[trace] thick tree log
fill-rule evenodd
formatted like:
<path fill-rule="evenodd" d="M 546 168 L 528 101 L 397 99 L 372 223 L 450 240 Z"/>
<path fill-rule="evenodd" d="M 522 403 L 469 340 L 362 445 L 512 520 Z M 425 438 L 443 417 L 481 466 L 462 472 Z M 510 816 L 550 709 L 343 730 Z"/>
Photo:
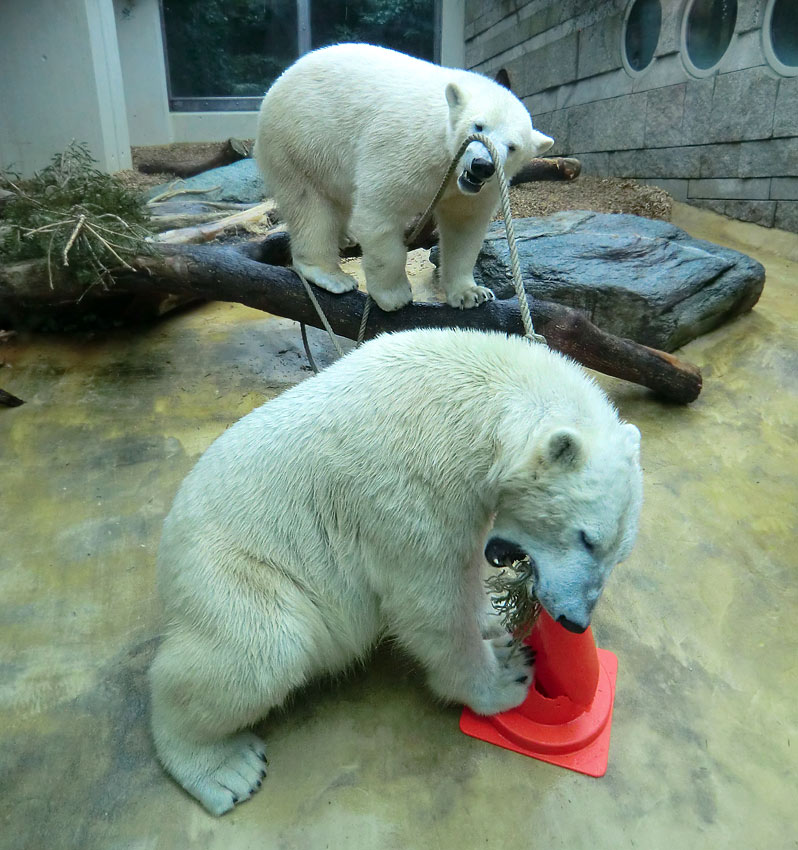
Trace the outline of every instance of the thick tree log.
<path fill-rule="evenodd" d="M 550 158 L 536 158 L 532 160 L 518 172 L 511 180 L 511 185 L 517 185 L 521 183 L 537 181 L 569 181 L 578 177 L 581 172 L 581 164 L 579 160 L 574 158 L 552 157 Z"/>
<path fill-rule="evenodd" d="M 237 302 L 317 327 L 322 325 L 297 275 L 287 268 L 263 263 L 264 256 L 285 262 L 291 259 L 287 236 L 277 233 L 262 243 L 231 247 L 158 245 L 156 254 L 136 258 L 134 265 L 150 278 L 150 286 L 214 300 Z M 686 404 L 696 399 L 701 389 L 701 374 L 696 367 L 667 354 L 603 332 L 577 310 L 549 302 L 533 300 L 531 308 L 536 330 L 547 338 L 549 345 L 592 369 L 648 387 L 664 399 Z M 518 303 L 516 298 L 491 302 L 466 311 L 435 303 L 417 303 L 388 314 L 373 304 L 366 331 L 367 340 L 381 332 L 423 327 L 453 327 L 495 330 L 509 334 L 524 334 Z M 337 296 L 315 287 L 315 293 L 335 333 L 350 339 L 356 338 L 367 296 L 358 290 Z M 125 282 L 124 276 L 119 282 L 129 289 L 136 281 Z"/>
<path fill-rule="evenodd" d="M 205 246 L 153 244 L 153 253 L 135 258 L 136 272 L 119 272 L 115 283 L 104 296 L 115 297 L 127 294 L 171 304 L 177 295 L 180 303 L 199 299 L 238 302 L 317 327 L 322 325 L 299 278 L 285 266 L 291 262 L 290 241 L 286 232 L 274 232 L 261 241 L 227 246 Z M 569 355 L 589 368 L 648 387 L 661 397 L 687 404 L 697 397 L 702 387 L 699 369 L 668 354 L 606 333 L 591 323 L 583 313 L 555 303 L 534 300 L 531 305 L 536 330 L 546 337 L 551 347 Z M 415 303 L 395 313 L 385 313 L 373 304 L 365 337 L 369 338 L 383 331 L 408 329 L 415 327 L 467 327 L 522 335 L 523 329 L 517 299 L 490 302 L 475 309 L 463 311 L 441 304 Z M 62 275 L 60 267 L 54 266 L 54 286 L 50 288 L 45 261 L 33 261 L 0 268 L 0 313 L 12 315 L 19 309 L 47 310 L 47 306 L 77 302 L 85 293 L 83 286 Z M 336 296 L 318 288 L 314 290 L 335 332 L 351 339 L 356 339 L 366 298 L 360 291 Z M 432 237 L 424 233 L 418 241 L 426 247 Z"/>
<path fill-rule="evenodd" d="M 172 153 L 155 152 L 137 151 L 136 157 L 137 161 L 136 168 L 139 172 L 147 174 L 160 173 L 171 173 L 180 178 L 187 178 L 208 170 L 236 162 L 249 156 L 249 145 L 245 141 L 234 139 L 229 139 L 221 145 L 219 151 L 211 156 L 200 159 L 180 159 L 179 150 Z"/>

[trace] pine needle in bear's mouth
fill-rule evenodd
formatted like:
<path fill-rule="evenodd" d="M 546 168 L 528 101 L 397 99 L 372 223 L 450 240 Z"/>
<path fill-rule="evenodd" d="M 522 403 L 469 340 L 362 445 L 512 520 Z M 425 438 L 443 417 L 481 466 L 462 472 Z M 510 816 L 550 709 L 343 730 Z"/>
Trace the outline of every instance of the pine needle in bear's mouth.
<path fill-rule="evenodd" d="M 534 565 L 529 556 L 525 556 L 486 579 L 485 584 L 490 594 L 492 606 L 501 619 L 502 624 L 512 636 L 515 643 L 519 644 L 530 634 L 541 611 L 541 605 L 534 593 L 533 577 L 534 573 Z"/>

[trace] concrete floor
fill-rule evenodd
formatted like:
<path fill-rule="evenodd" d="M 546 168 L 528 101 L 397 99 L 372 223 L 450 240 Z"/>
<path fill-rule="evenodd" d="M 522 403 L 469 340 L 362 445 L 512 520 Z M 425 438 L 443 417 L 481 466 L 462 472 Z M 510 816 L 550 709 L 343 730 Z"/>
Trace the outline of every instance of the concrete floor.
<path fill-rule="evenodd" d="M 618 653 L 620 665 L 609 769 L 604 779 L 591 779 L 470 740 L 458 731 L 458 709 L 434 703 L 410 662 L 386 650 L 341 682 L 318 684 L 261 725 L 270 749 L 270 776 L 254 799 L 220 820 L 211 818 L 160 771 L 148 736 L 145 673 L 158 639 L 158 608 L 153 594 L 154 560 L 160 526 L 178 484 L 207 445 L 232 422 L 306 374 L 296 326 L 239 306 L 211 304 L 147 330 L 98 334 L 86 341 L 64 338 L 17 339 L 0 348 L 0 385 L 28 401 L 18 409 L 0 409 L 0 848 L 185 848 L 398 848 L 695 848 L 791 849 L 797 847 L 798 566 L 796 552 L 798 238 L 677 206 L 675 221 L 695 235 L 750 252 L 768 267 L 764 296 L 753 313 L 689 345 L 682 354 L 703 368 L 706 390 L 691 407 L 666 406 L 635 386 L 606 381 L 623 414 L 643 430 L 646 500 L 638 546 L 629 562 L 616 569 L 593 625 L 600 644 Z"/>

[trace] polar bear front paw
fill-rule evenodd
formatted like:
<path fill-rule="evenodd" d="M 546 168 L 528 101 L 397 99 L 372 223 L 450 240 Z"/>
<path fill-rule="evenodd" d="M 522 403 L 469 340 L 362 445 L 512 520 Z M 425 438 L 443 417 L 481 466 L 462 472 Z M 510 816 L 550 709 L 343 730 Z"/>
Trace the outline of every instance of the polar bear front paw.
<path fill-rule="evenodd" d="M 469 309 L 486 302 L 494 300 L 495 296 L 492 290 L 486 287 L 476 285 L 472 285 L 465 288 L 457 290 L 447 296 L 447 302 L 450 306 L 462 309 Z"/>
<path fill-rule="evenodd" d="M 218 743 L 207 745 L 194 745 L 178 753 L 173 751 L 165 762 L 173 775 L 212 815 L 220 816 L 258 791 L 266 774 L 265 743 L 252 733 L 241 733 Z"/>
<path fill-rule="evenodd" d="M 478 613 L 478 627 L 483 638 L 499 638 L 505 636 L 509 641 L 510 637 L 502 622 L 502 618 L 492 607 L 484 609 Z"/>
<path fill-rule="evenodd" d="M 295 267 L 305 278 L 319 287 L 335 294 L 341 294 L 358 288 L 358 284 L 355 278 L 339 269 L 335 271 L 326 271 L 317 266 L 305 265 L 296 263 Z"/>
<path fill-rule="evenodd" d="M 495 660 L 495 664 L 491 666 L 490 674 L 481 682 L 477 692 L 468 702 L 470 708 L 479 715 L 491 715 L 506 711 L 519 705 L 525 700 L 533 678 L 534 653 L 526 646 L 517 647 L 506 633 L 500 637 L 487 640 Z"/>

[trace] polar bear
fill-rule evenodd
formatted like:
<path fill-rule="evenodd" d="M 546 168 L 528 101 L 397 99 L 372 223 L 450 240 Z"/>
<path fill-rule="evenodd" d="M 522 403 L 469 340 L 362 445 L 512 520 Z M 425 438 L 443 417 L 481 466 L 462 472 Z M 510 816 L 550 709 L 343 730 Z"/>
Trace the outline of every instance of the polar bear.
<path fill-rule="evenodd" d="M 440 67 L 394 51 L 365 44 L 339 44 L 304 55 L 275 82 L 264 99 L 259 117 L 254 155 L 290 232 L 294 265 L 305 277 L 335 294 L 354 289 L 358 283 L 339 267 L 339 246 L 352 238 L 361 245 L 368 293 L 383 310 L 397 310 L 413 299 L 406 273 L 405 229 L 414 217 L 423 212 L 435 194 L 456 151 L 469 134 L 478 131 L 488 135 L 498 151 L 508 178 L 554 142 L 534 129 L 527 109 L 509 90 L 478 74 Z M 474 284 L 473 269 L 489 222 L 498 204 L 499 192 L 488 150 L 476 140 L 468 146 L 435 211 L 441 249 L 441 283 L 450 305 L 467 309 L 493 297 L 491 290 Z"/>
<path fill-rule="evenodd" d="M 159 553 L 159 587 L 168 626 L 151 671 L 153 732 L 158 754 L 166 769 L 211 812 L 218 815 L 250 797 L 265 777 L 264 742 L 247 729 L 313 676 L 342 670 L 366 655 L 383 635 L 391 636 L 421 663 L 433 694 L 490 715 L 522 703 L 532 678 L 526 656 L 508 652 L 508 635 L 499 628 L 483 583 L 490 566 L 527 553 L 533 560 L 534 591 L 551 616 L 572 631 L 585 630 L 609 572 L 632 548 L 641 503 L 640 432 L 622 421 L 601 390 L 569 359 L 519 338 L 473 331 L 416 330 L 380 336 L 241 419 L 213 443 L 181 486 L 165 523 Z"/>

